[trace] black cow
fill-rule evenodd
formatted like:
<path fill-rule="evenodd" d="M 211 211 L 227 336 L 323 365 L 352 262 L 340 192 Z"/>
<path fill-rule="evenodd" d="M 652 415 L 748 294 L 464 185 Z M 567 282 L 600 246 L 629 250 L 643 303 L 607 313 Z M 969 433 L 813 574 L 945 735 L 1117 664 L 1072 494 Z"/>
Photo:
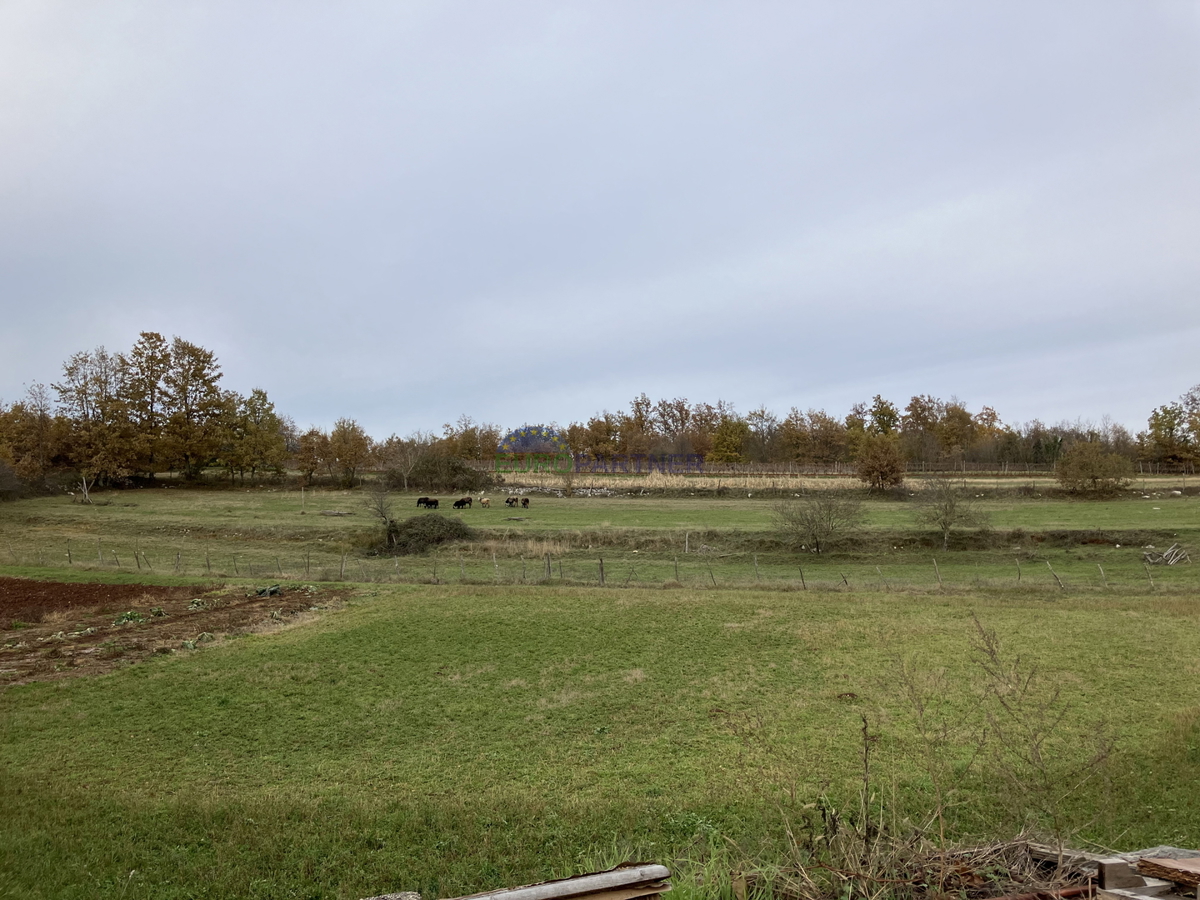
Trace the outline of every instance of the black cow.
<path fill-rule="evenodd" d="M 468 497 L 465 497 L 453 503 L 453 508 L 456 509 L 470 508 L 472 505 L 472 498 Z"/>
<path fill-rule="evenodd" d="M 530 502 L 528 498 L 521 498 L 521 508 L 529 508 Z"/>
<path fill-rule="evenodd" d="M 505 498 L 505 505 L 510 507 L 514 507 L 518 505 L 518 498 L 513 497 Z"/>
<path fill-rule="evenodd" d="M 437 501 L 428 497 L 419 497 L 416 503 L 418 508 L 436 508 Z"/>

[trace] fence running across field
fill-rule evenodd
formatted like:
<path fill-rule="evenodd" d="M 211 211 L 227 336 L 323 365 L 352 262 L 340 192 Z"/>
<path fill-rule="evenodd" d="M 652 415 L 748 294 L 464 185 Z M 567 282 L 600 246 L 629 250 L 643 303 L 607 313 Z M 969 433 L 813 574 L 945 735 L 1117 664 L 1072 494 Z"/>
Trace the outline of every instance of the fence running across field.
<path fill-rule="evenodd" d="M 828 559 L 805 554 L 781 563 L 776 554 L 694 552 L 671 557 L 642 557 L 624 551 L 607 555 L 581 552 L 520 557 L 451 552 L 418 556 L 365 558 L 349 554 L 255 555 L 206 550 L 149 553 L 138 544 L 128 545 L 100 540 L 86 544 L 75 542 L 56 552 L 40 549 L 21 554 L 7 547 L 4 567 L 25 573 L 29 570 L 139 573 L 143 576 L 293 582 L 402 583 L 538 585 L 708 589 L 757 588 L 776 590 L 865 591 L 1011 589 L 1026 591 L 1113 590 L 1196 590 L 1200 571 L 1190 565 L 1149 566 L 1125 560 L 1104 564 L 1079 560 L 1048 560 L 1016 557 L 1007 566 L 992 559 L 981 564 L 914 552 L 888 564 Z"/>
<path fill-rule="evenodd" d="M 723 464 L 704 462 L 700 470 L 676 473 L 683 477 L 819 477 L 856 476 L 858 469 L 856 463 L 836 462 L 827 464 L 784 462 L 775 462 Z M 930 462 L 908 462 L 904 464 L 904 474 L 912 476 L 925 474 L 994 476 L 1004 478 L 1039 477 L 1053 477 L 1057 468 L 1056 463 L 1043 463 L 971 461 L 948 458 Z M 636 477 L 654 473 L 663 474 L 660 466 L 651 464 L 649 455 L 642 454 L 643 463 L 636 461 L 618 466 L 619 471 L 610 471 L 592 464 L 590 460 L 580 464 L 575 474 L 580 477 L 596 474 L 620 475 L 624 477 Z M 1138 476 L 1196 475 L 1195 463 L 1189 461 L 1176 464 L 1151 461 L 1136 461 Z M 523 470 L 512 464 L 498 464 L 494 459 L 462 460 L 468 466 L 479 471 L 498 472 L 519 481 L 523 474 L 539 474 L 540 470 L 535 465 Z"/>

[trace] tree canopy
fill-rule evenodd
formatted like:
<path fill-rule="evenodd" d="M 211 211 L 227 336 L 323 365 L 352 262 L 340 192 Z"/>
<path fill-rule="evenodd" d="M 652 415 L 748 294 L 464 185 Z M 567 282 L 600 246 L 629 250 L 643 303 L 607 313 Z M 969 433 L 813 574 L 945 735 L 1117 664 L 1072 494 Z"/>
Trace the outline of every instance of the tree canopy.
<path fill-rule="evenodd" d="M 328 432 L 314 425 L 301 433 L 258 386 L 245 395 L 224 387 L 222 369 L 213 352 L 184 339 L 146 331 L 126 351 L 112 352 L 102 347 L 69 355 L 53 385 L 34 383 L 20 400 L 0 407 L 0 458 L 9 479 L 37 486 L 56 473 L 106 486 L 151 479 L 166 471 L 194 481 L 217 468 L 231 480 L 274 475 L 291 466 L 307 484 L 322 479 L 349 486 L 359 483 L 365 471 L 385 471 L 393 486 L 476 483 L 462 473 L 494 458 L 505 432 L 498 426 L 463 415 L 444 425 L 440 436 L 425 431 L 376 442 L 355 419 L 342 415 Z M 1069 490 L 1107 490 L 1131 475 L 1134 463 L 1189 470 L 1200 455 L 1200 388 L 1199 384 L 1176 399 L 1153 408 L 1145 430 L 1135 436 L 1115 423 L 1006 424 L 990 406 L 973 413 L 964 402 L 920 393 L 902 406 L 877 394 L 840 417 L 821 409 L 793 407 L 781 417 L 762 405 L 742 415 L 730 402 L 693 402 L 684 397 L 654 399 L 641 392 L 622 411 L 603 411 L 563 427 L 547 420 L 523 430 L 556 435 L 554 443 L 540 449 L 603 460 L 618 456 L 691 454 L 710 466 L 785 465 L 854 472 L 874 490 L 900 485 L 907 470 L 948 471 L 972 465 L 1057 468 L 1061 483 Z M 447 468 L 454 459 L 467 465 Z"/>

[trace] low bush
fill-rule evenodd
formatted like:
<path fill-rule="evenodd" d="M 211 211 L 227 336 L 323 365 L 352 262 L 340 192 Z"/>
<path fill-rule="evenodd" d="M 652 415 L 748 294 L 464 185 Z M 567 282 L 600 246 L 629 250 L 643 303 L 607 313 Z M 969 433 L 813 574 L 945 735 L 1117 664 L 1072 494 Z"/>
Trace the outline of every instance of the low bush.
<path fill-rule="evenodd" d="M 422 553 L 442 543 L 473 540 L 475 531 L 460 520 L 447 518 L 435 513 L 428 513 L 409 518 L 400 522 L 392 521 L 388 523 L 386 539 L 386 545 L 381 549 L 385 552 L 403 555 Z"/>
<path fill-rule="evenodd" d="M 795 549 L 812 549 L 819 554 L 829 544 L 847 533 L 855 530 L 864 520 L 862 505 L 856 496 L 833 491 L 817 491 L 799 500 L 783 500 L 775 504 L 772 509 L 777 527 L 785 542 Z"/>
<path fill-rule="evenodd" d="M 1056 477 L 1064 489 L 1073 493 L 1101 496 L 1119 492 L 1129 485 L 1133 476 L 1133 463 L 1126 457 L 1118 453 L 1108 452 L 1100 442 L 1081 442 L 1072 447 L 1058 462 L 1056 469 Z"/>

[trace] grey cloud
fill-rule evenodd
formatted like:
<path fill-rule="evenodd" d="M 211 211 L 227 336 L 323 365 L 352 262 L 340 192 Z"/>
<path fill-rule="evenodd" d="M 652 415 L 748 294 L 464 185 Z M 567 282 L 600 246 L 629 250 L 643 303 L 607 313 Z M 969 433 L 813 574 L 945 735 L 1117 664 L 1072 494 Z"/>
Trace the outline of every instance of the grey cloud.
<path fill-rule="evenodd" d="M 536 418 L 567 420 L 625 404 L 636 391 L 756 405 L 844 408 L 879 391 L 900 401 L 918 390 L 994 404 L 1006 419 L 1114 416 L 1131 424 L 1194 382 L 1200 212 L 1197 16 L 1175 3 L 815 4 L 292 4 L 157 5 L 131 2 L 80 10 L 62 4 L 9 5 L 0 19 L 0 277 L 7 326 L 0 335 L 0 396 L 12 400 L 30 379 L 51 380 L 68 353 L 99 344 L 126 347 L 142 328 L 181 334 L 217 351 L 232 387 L 262 386 L 302 424 L 355 415 L 376 434 L 437 425 L 464 412 L 509 424 Z"/>

